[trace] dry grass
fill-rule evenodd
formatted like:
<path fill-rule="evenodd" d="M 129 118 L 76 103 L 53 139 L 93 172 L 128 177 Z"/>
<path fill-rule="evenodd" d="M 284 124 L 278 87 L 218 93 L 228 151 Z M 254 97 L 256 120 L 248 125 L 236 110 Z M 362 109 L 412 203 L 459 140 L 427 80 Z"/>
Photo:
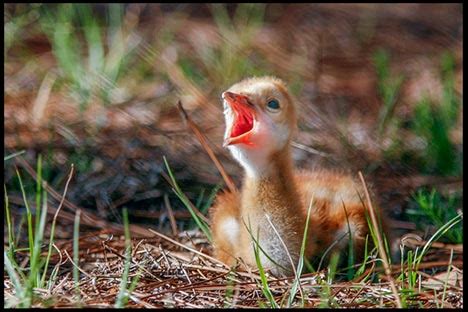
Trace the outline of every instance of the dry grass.
<path fill-rule="evenodd" d="M 208 242 L 200 232 L 180 232 L 174 239 L 177 243 L 158 234 L 132 240 L 132 256 L 128 279 L 140 276 L 135 288 L 130 294 L 128 306 L 149 308 L 176 307 L 192 308 L 221 307 L 234 307 L 239 308 L 258 307 L 260 303 L 268 304 L 261 291 L 260 278 L 257 271 L 245 272 L 231 270 L 210 257 L 211 248 Z M 72 246 L 68 242 L 57 245 L 61 254 L 52 256 L 51 265 L 60 265 L 60 274 L 55 284 L 49 290 L 35 289 L 36 298 L 33 307 L 74 307 L 79 305 L 83 307 L 113 307 L 119 290 L 125 260 L 124 253 L 125 246 L 123 237 L 111 234 L 107 231 L 89 233 L 80 239 L 79 267 L 81 272 L 79 287 L 81 295 L 78 303 L 71 268 Z M 303 274 L 300 279 L 300 284 L 303 291 L 306 307 L 318 307 L 329 301 L 331 307 L 349 307 L 358 308 L 395 307 L 396 303 L 391 291 L 389 283 L 384 280 L 377 282 L 334 282 L 326 286 L 321 282 L 328 273 L 324 270 L 320 272 Z M 443 280 L 435 281 L 429 276 L 434 286 L 418 291 L 406 300 L 408 306 L 427 308 L 437 307 L 437 302 L 441 300 Z M 294 277 L 278 279 L 268 276 L 269 286 L 277 303 L 286 300 Z M 462 288 L 456 285 L 461 281 L 457 280 L 449 284 L 444 304 L 445 307 L 459 308 L 463 306 Z M 6 302 L 15 296 L 10 281 L 6 278 L 4 292 Z M 331 288 L 330 298 L 323 298 L 322 293 L 325 288 Z M 301 296 L 297 293 L 293 306 L 298 306 Z M 448 266 L 446 262 L 431 265 L 438 267 Z M 462 267 L 462 263 L 457 262 L 451 265 Z M 398 282 L 397 287 L 403 286 Z M 191 249 L 199 251 L 194 253 Z"/>

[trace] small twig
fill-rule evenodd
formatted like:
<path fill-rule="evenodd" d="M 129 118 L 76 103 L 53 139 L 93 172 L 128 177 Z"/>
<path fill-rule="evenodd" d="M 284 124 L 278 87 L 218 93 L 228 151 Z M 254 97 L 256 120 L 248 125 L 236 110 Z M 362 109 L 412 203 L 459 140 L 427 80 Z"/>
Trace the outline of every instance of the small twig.
<path fill-rule="evenodd" d="M 63 250 L 66 255 L 68 259 L 72 264 L 75 267 L 82 273 L 86 276 L 91 279 L 93 279 L 93 276 L 92 276 L 88 273 L 82 269 L 73 261 L 71 257 L 68 253 L 66 249 Z"/>
<path fill-rule="evenodd" d="M 160 237 L 173 243 L 179 246 L 204 257 L 214 262 L 222 265 L 227 268 L 229 268 L 227 265 L 220 261 L 210 256 L 182 244 L 166 236 L 165 235 L 151 229 L 147 229 L 152 233 L 155 234 Z"/>
<path fill-rule="evenodd" d="M 207 140 L 204 134 L 200 131 L 198 127 L 191 119 L 183 107 L 181 102 L 179 99 L 177 106 L 181 113 L 184 120 L 192 130 L 203 147 L 219 171 L 223 178 L 227 186 L 232 193 L 236 193 L 237 189 L 234 183 L 230 177 L 226 172 L 223 166 L 216 156 L 213 151 L 209 145 Z"/>
<path fill-rule="evenodd" d="M 391 270 L 384 247 L 382 238 L 380 234 L 380 229 L 371 200 L 369 194 L 364 178 L 360 170 L 358 173 L 364 188 L 364 190 L 368 204 L 368 209 L 371 219 L 371 221 L 375 230 L 376 235 L 378 243 L 378 250 L 381 257 L 385 272 L 389 282 L 390 282 L 390 286 L 395 297 L 396 304 L 398 308 L 402 308 L 401 301 L 396 288 L 395 282 L 391 274 Z"/>
<path fill-rule="evenodd" d="M 173 235 L 175 236 L 179 235 L 178 234 L 177 226 L 173 211 L 168 198 L 167 194 L 164 195 L 164 200 L 165 206 L 168 212 L 168 216 L 169 218 L 172 231 Z"/>
<path fill-rule="evenodd" d="M 69 176 L 66 183 L 62 198 L 53 218 L 51 231 L 50 236 L 50 240 L 48 252 L 46 259 L 45 266 L 43 266 L 47 269 L 45 269 L 42 277 L 42 284 L 44 283 L 48 266 L 50 259 L 53 243 L 53 238 L 55 230 L 55 227 L 58 215 L 62 207 L 67 193 L 68 187 L 73 175 L 74 171 L 74 164 L 72 164 L 71 167 L 70 171 Z"/>
<path fill-rule="evenodd" d="M 74 171 L 74 164 L 71 164 L 71 167 L 68 179 L 67 179 L 62 197 L 62 198 L 57 209 L 53 218 L 53 224 L 55 223 L 59 213 L 62 207 L 65 200 L 65 197 L 67 193 L 68 187 L 73 175 Z"/>
<path fill-rule="evenodd" d="M 430 269 L 432 268 L 445 266 L 449 263 L 446 261 L 435 261 L 431 262 L 427 262 L 419 264 L 419 269 Z M 383 268 L 375 268 L 375 261 L 372 262 L 373 266 L 365 270 L 360 276 L 353 280 L 355 282 L 359 282 L 362 278 L 362 277 L 366 276 L 372 271 L 381 272 Z M 398 273 L 407 269 L 409 265 L 404 265 L 403 267 L 399 264 L 393 264 L 395 265 L 391 265 L 392 272 L 397 273 Z M 451 263 L 463 268 L 463 261 L 461 260 L 455 260 Z"/>
<path fill-rule="evenodd" d="M 355 301 L 365 288 L 366 287 L 361 287 L 354 297 L 353 298 L 349 303 L 350 306 Z M 369 280 L 370 281 L 366 282 L 365 286 L 368 286 L 369 285 L 371 281 Z"/>

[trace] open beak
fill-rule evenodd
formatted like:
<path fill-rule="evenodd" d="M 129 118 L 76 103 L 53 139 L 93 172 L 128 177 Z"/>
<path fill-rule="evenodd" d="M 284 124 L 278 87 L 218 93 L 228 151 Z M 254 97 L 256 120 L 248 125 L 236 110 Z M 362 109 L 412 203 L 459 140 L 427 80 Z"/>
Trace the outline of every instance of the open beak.
<path fill-rule="evenodd" d="M 255 120 L 255 111 L 253 107 L 249 102 L 247 96 L 226 91 L 222 95 L 223 99 L 224 99 L 233 111 L 234 115 L 234 120 L 229 131 L 229 135 L 225 140 L 223 146 L 225 147 L 229 145 L 239 144 L 242 143 L 250 145 L 252 144 L 250 140 L 253 131 Z"/>

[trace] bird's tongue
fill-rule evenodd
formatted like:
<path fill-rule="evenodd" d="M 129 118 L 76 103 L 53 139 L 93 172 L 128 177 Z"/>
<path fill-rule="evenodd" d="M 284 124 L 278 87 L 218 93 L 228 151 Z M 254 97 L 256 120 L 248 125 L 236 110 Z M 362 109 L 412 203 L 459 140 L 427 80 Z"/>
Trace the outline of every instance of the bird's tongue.
<path fill-rule="evenodd" d="M 254 126 L 254 110 L 249 103 L 246 96 L 230 92 L 225 92 L 223 96 L 234 112 L 235 117 L 231 129 L 229 137 L 225 141 L 224 145 L 230 145 L 242 143 L 251 145 L 250 138 L 252 133 L 251 131 Z"/>
<path fill-rule="evenodd" d="M 237 137 L 246 133 L 253 129 L 253 117 L 252 113 L 245 109 L 241 107 L 240 106 L 240 110 L 239 107 L 236 110 L 237 115 L 233 124 L 230 137 L 232 138 Z"/>

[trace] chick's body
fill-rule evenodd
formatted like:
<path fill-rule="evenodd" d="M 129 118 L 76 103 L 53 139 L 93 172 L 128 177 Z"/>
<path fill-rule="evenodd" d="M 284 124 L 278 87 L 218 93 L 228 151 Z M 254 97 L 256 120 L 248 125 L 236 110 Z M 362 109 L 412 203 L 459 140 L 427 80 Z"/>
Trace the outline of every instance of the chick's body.
<path fill-rule="evenodd" d="M 306 222 L 308 208 L 311 206 L 305 257 L 319 256 L 327 250 L 347 250 L 347 244 L 351 237 L 356 256 L 361 254 L 368 228 L 365 216 L 365 208 L 362 203 L 363 193 L 361 186 L 349 176 L 329 171 L 294 171 L 290 149 L 290 140 L 296 126 L 296 114 L 294 105 L 284 84 L 281 80 L 269 77 L 262 77 L 245 80 L 235 85 L 223 94 L 225 102 L 226 127 L 225 142 L 234 157 L 244 167 L 245 175 L 240 193 L 223 193 L 218 195 L 214 204 L 210 211 L 215 254 L 223 262 L 233 266 L 238 258 L 247 266 L 256 267 L 254 247 L 258 246 L 258 253 L 263 266 L 276 274 L 292 274 L 292 265 L 297 266 Z M 231 130 L 235 127 L 244 129 L 233 134 Z"/>

